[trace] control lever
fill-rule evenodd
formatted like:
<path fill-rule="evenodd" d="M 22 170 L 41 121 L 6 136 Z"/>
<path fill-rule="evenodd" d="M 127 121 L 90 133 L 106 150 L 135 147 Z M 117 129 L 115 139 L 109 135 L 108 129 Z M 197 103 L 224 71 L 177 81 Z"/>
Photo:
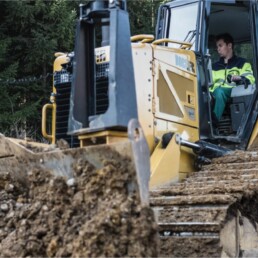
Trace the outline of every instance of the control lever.
<path fill-rule="evenodd" d="M 233 75 L 229 74 L 227 76 L 227 82 L 230 83 L 232 82 L 232 76 Z"/>
<path fill-rule="evenodd" d="M 241 80 L 235 82 L 238 84 L 244 84 L 244 89 L 247 89 L 248 88 L 249 80 L 244 77 L 241 76 Z M 227 82 L 230 83 L 232 82 L 232 76 L 233 75 L 229 74 L 227 76 Z"/>

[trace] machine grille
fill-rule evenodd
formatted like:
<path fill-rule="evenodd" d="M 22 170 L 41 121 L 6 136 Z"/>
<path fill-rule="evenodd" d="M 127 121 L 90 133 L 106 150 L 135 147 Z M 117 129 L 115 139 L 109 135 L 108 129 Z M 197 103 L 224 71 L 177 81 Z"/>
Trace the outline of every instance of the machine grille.
<path fill-rule="evenodd" d="M 105 113 L 107 111 L 109 103 L 108 92 L 108 78 L 109 66 L 109 62 L 106 63 L 96 64 L 96 95 L 95 110 L 95 114 L 98 115 Z"/>
<path fill-rule="evenodd" d="M 71 74 L 64 70 L 57 72 L 54 75 L 54 85 L 56 89 L 56 107 L 57 105 L 56 114 L 56 140 L 63 139 L 67 141 L 69 143 L 70 147 L 78 147 L 79 145 L 79 140 L 73 136 L 67 135 L 68 128 L 68 124 L 70 105 L 71 83 Z"/>
<path fill-rule="evenodd" d="M 104 63 L 98 64 L 96 66 L 96 79 L 97 81 L 102 79 L 104 78 L 108 78 L 109 66 L 109 61 L 108 63 Z"/>

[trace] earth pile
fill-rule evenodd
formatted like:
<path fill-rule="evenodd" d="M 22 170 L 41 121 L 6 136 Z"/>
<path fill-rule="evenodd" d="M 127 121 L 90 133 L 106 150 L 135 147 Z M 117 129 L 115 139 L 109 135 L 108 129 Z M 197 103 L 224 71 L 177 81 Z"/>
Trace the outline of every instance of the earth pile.
<path fill-rule="evenodd" d="M 112 160 L 103 160 L 103 167 L 98 169 L 84 158 L 77 159 L 73 164 L 72 169 L 73 177 L 69 179 L 62 177 L 56 177 L 47 170 L 35 168 L 22 173 L 28 175 L 23 177 L 16 177 L 11 173 L 0 173 L 0 255 L 6 257 L 90 257 L 103 256 L 107 257 L 128 256 L 152 257 L 157 255 L 158 243 L 157 228 L 152 210 L 148 207 L 143 207 L 140 202 L 139 191 L 133 190 L 130 184 L 137 184 L 134 166 L 131 161 L 118 153 L 114 153 Z"/>

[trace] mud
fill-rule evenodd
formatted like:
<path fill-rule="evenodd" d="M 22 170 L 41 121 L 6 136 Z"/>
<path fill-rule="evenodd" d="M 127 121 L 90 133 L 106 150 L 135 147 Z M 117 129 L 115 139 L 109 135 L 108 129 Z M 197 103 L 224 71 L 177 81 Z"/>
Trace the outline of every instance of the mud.
<path fill-rule="evenodd" d="M 200 258 L 198 257 L 210 258 L 221 257 L 220 252 L 221 254 L 222 248 L 219 244 L 219 239 L 214 238 L 208 239 L 210 238 L 201 237 L 203 238 L 198 239 L 198 237 L 191 237 L 187 238 L 179 237 L 173 237 L 171 238 L 165 238 L 161 239 L 161 248 L 160 253 L 163 253 L 162 257 L 174 257 L 183 258 L 181 257 Z"/>
<path fill-rule="evenodd" d="M 68 151 L 66 145 L 60 144 L 59 149 L 64 149 L 63 154 L 71 157 L 72 163 L 72 178 L 57 177 L 41 166 L 46 167 L 47 159 L 55 158 L 54 154 L 44 156 L 43 161 L 30 169 L 29 165 L 35 158 L 29 157 L 22 166 L 16 165 L 15 172 L 0 173 L 0 257 L 158 257 L 220 257 L 225 252 L 231 257 L 236 256 L 234 251 L 239 249 L 243 255 L 258 250 L 258 235 L 257 231 L 258 219 L 258 191 L 257 180 L 258 156 L 257 152 L 237 152 L 222 158 L 214 159 L 210 165 L 205 165 L 201 171 L 193 173 L 183 182 L 159 189 L 151 192 L 151 204 L 153 209 L 141 206 L 134 165 L 130 158 L 120 155 L 123 151 L 116 152 L 107 147 L 99 149 L 88 149 L 88 153 L 81 150 Z M 248 232 L 239 237 L 239 248 L 230 249 L 230 242 L 221 240 L 220 234 L 232 221 L 241 228 L 240 232 Z M 226 232 L 225 239 L 232 239 L 236 231 L 234 227 L 231 231 Z M 106 157 L 101 161 L 102 167 L 93 161 L 92 156 Z M 244 240 L 246 236 L 250 237 L 257 236 L 257 241 L 246 244 Z M 26 147 L 36 152 L 41 150 L 27 144 Z M 158 228 L 154 218 L 154 213 L 159 223 Z M 65 160 L 57 155 L 55 160 Z M 249 224 L 254 235 L 250 236 Z M 19 167 L 23 168 L 18 174 Z M 158 241 L 158 230 L 160 236 Z"/>
<path fill-rule="evenodd" d="M 156 257 L 158 248 L 157 227 L 152 210 L 148 207 L 141 207 L 138 189 L 132 190 L 131 184 L 136 184 L 136 178 L 132 161 L 116 153 L 113 160 L 103 160 L 103 166 L 100 170 L 83 158 L 76 160 L 73 165 L 73 177 L 68 180 L 63 177 L 54 177 L 49 171 L 36 168 L 26 171 L 27 176 L 18 181 L 11 173 L 0 173 L 0 251 L 1 257 L 118 257 Z"/>
<path fill-rule="evenodd" d="M 57 140 L 56 144 L 50 144 L 52 145 L 46 144 L 40 144 L 32 141 L 26 140 L 19 140 L 18 143 L 22 146 L 23 146 L 28 150 L 32 151 L 34 153 L 39 153 L 48 152 L 59 149 L 62 150 L 70 148 L 69 143 L 63 139 L 58 139 L 60 140 Z"/>

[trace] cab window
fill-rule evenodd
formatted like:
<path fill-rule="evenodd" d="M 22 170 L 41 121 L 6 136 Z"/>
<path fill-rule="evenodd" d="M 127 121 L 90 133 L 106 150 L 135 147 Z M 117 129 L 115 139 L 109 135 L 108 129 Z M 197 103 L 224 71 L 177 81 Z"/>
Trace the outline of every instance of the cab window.
<path fill-rule="evenodd" d="M 173 40 L 184 41 L 189 41 L 192 43 L 193 43 L 192 49 L 194 49 L 195 48 L 194 43 L 195 34 L 196 30 L 196 26 L 198 14 L 198 2 L 195 2 L 190 4 L 178 6 L 171 9 L 171 19 L 169 29 L 169 38 Z M 172 43 L 169 43 L 168 46 L 176 48 L 180 48 L 180 45 Z M 191 42 L 191 37 L 194 41 Z M 182 21 L 183 18 L 183 23 Z"/>

